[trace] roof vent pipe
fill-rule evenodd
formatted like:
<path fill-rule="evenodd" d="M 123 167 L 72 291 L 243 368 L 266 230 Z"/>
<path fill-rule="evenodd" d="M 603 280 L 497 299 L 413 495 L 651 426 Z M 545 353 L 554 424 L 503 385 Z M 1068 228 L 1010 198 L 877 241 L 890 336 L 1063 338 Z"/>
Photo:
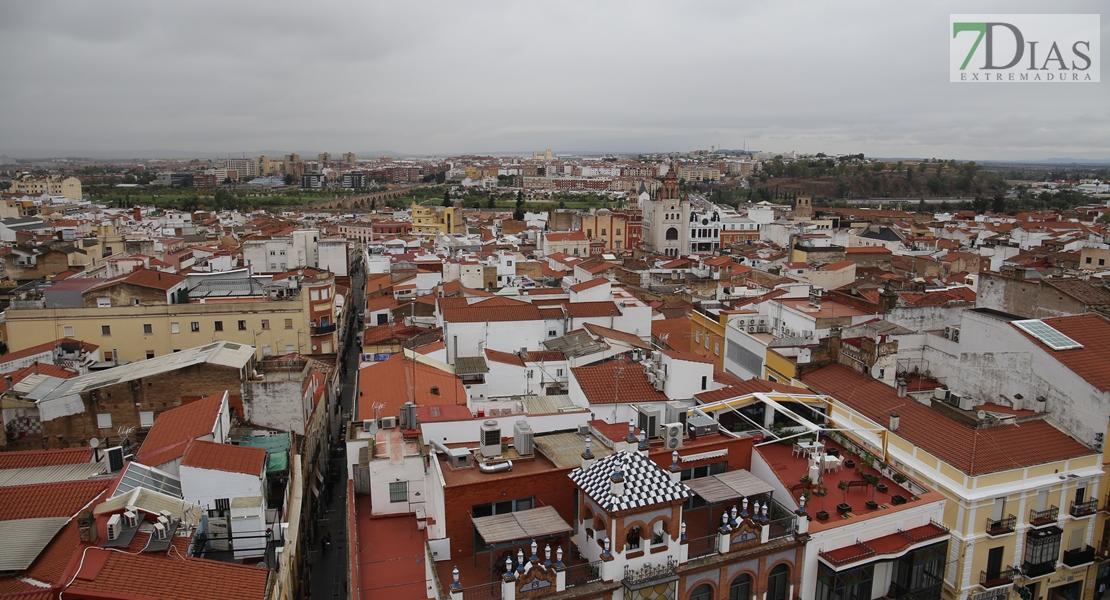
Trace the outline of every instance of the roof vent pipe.
<path fill-rule="evenodd" d="M 900 415 L 896 412 L 891 412 L 889 419 L 889 431 L 893 432 L 897 431 L 900 425 Z"/>

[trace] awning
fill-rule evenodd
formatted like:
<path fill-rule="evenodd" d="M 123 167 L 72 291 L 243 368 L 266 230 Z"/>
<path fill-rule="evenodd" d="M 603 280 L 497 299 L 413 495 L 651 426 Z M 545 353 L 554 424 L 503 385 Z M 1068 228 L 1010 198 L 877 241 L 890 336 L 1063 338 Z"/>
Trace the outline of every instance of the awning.
<path fill-rule="evenodd" d="M 746 470 L 736 470 L 708 477 L 692 479 L 685 482 L 695 493 L 709 503 L 718 503 L 741 498 L 749 498 L 763 494 L 769 494 L 774 490 L 771 486 Z"/>
<path fill-rule="evenodd" d="M 473 523 L 479 534 L 487 545 L 517 541 L 572 532 L 571 527 L 558 513 L 553 507 L 545 506 L 528 510 L 485 517 L 474 518 Z"/>

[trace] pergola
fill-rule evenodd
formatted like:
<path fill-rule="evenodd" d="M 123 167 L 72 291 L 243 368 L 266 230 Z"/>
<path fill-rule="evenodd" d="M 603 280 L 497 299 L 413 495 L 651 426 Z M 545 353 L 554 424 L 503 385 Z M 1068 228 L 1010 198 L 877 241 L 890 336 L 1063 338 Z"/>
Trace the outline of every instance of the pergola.
<path fill-rule="evenodd" d="M 494 566 L 492 555 L 497 552 L 511 548 L 523 548 L 530 545 L 533 539 L 548 538 L 555 536 L 564 536 L 564 551 L 569 550 L 571 527 L 551 505 L 526 510 L 483 517 L 472 518 L 475 534 L 475 548 L 479 547 L 479 540 L 486 548 L 485 553 L 489 555 L 491 572 Z M 477 556 L 480 552 L 474 551 L 474 567 L 477 568 Z"/>
<path fill-rule="evenodd" d="M 770 501 L 773 490 L 771 486 L 748 471 L 742 469 L 690 480 L 685 482 L 694 492 L 706 502 L 709 508 L 709 532 L 714 531 L 714 524 L 712 518 L 712 507 L 718 504 L 727 503 L 742 498 L 754 500 Z"/>

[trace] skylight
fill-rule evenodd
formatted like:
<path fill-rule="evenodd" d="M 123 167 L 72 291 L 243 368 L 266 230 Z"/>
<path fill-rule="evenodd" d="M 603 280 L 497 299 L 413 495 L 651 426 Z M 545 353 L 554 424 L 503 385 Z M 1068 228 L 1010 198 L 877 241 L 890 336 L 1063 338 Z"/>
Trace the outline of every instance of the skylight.
<path fill-rule="evenodd" d="M 116 497 L 140 487 L 165 494 L 175 496 L 179 498 L 183 497 L 180 480 L 169 474 L 135 462 L 129 462 L 112 497 Z"/>
<path fill-rule="evenodd" d="M 1068 337 L 1049 325 L 1038 319 L 1014 321 L 1013 325 L 1033 336 L 1054 350 L 1057 351 L 1083 348 L 1083 345 Z"/>

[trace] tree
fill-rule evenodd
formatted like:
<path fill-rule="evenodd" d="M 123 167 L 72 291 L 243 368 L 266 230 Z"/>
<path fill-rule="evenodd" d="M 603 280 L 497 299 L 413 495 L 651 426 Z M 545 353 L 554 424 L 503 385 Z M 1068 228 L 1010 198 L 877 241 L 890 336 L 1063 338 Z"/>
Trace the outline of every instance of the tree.
<path fill-rule="evenodd" d="M 525 214 L 522 208 L 519 207 L 514 210 L 513 219 L 517 221 L 525 221 Z"/>
<path fill-rule="evenodd" d="M 442 206 L 447 207 L 452 207 L 453 203 L 451 199 L 449 190 L 445 190 L 444 192 Z"/>
<path fill-rule="evenodd" d="M 1001 213 L 1005 212 L 1006 204 L 1006 198 L 1002 195 L 995 195 L 992 201 L 992 212 L 997 213 Z"/>

